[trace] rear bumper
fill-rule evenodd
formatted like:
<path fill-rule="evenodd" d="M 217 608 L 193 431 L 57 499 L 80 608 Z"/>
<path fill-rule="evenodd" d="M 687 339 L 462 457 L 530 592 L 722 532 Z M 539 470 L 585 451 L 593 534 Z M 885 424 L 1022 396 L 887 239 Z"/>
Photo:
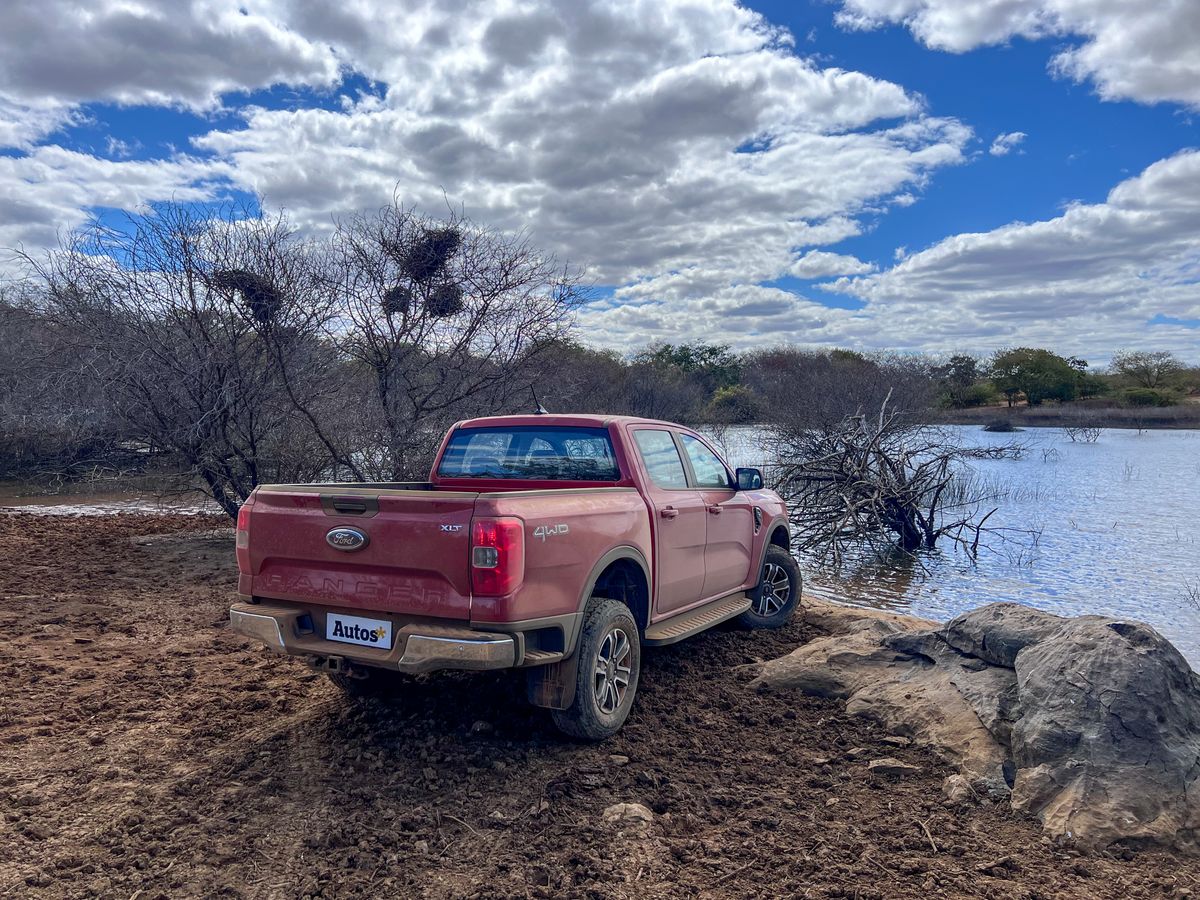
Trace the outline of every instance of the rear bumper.
<path fill-rule="evenodd" d="M 269 605 L 265 603 L 237 603 L 230 608 L 230 626 L 233 631 L 261 641 L 269 649 L 282 654 L 348 661 L 355 664 L 412 673 L 428 672 L 441 669 L 482 670 L 510 668 L 521 664 L 524 647 L 519 635 L 488 632 L 461 626 L 427 621 L 395 622 L 395 639 L 391 648 L 366 647 L 322 638 L 324 611 L 285 605 Z"/>

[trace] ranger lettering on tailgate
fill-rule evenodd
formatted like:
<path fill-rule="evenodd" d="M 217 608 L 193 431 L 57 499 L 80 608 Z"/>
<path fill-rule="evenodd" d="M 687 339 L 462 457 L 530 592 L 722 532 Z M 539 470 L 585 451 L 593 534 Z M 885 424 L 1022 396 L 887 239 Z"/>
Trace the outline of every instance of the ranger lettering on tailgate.
<path fill-rule="evenodd" d="M 304 575 L 288 577 L 273 573 L 264 578 L 268 589 L 284 594 L 299 595 L 334 600 L 349 594 L 363 601 L 395 602 L 410 601 L 425 606 L 433 606 L 444 600 L 446 595 L 444 590 L 424 588 L 419 585 L 409 584 L 384 585 L 374 581 L 356 580 L 348 584 L 345 579 L 325 577 L 318 583 Z"/>

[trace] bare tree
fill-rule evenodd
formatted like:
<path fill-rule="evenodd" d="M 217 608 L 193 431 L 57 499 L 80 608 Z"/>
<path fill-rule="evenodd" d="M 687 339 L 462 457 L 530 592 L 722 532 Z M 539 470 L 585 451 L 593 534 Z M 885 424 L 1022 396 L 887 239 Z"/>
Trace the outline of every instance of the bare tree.
<path fill-rule="evenodd" d="M 765 420 L 788 430 L 833 427 L 858 410 L 878 408 L 887 397 L 893 405 L 908 410 L 921 410 L 933 407 L 936 393 L 930 361 L 924 357 L 895 354 L 868 356 L 848 350 L 813 351 L 782 347 L 747 355 L 744 364 L 744 383 L 758 398 Z"/>
<path fill-rule="evenodd" d="M 1185 370 L 1183 365 L 1170 351 L 1122 351 L 1114 355 L 1111 366 L 1113 371 L 1142 387 L 1153 389 L 1163 387 Z"/>
<path fill-rule="evenodd" d="M 61 352 L 45 315 L 38 284 L 27 282 L 0 286 L 0 425 L 0 478 L 30 478 L 53 482 L 86 474 L 112 475 L 130 462 L 130 454 L 121 447 L 121 436 L 97 382 L 91 361 L 82 355 Z"/>
<path fill-rule="evenodd" d="M 1102 431 L 1100 427 L 1081 423 L 1080 424 L 1065 426 L 1064 431 L 1069 439 L 1073 442 L 1084 443 L 1096 443 L 1100 436 Z"/>
<path fill-rule="evenodd" d="M 256 484 L 265 481 L 310 479 L 329 465 L 316 443 L 310 423 L 296 414 L 297 399 L 307 410 L 315 407 L 319 393 L 311 377 L 295 376 L 286 384 L 280 377 L 280 361 L 286 361 L 293 373 L 316 371 L 323 349 L 317 340 L 329 310 L 310 244 L 298 238 L 282 217 L 268 218 L 231 206 L 214 213 L 179 204 L 165 204 L 144 215 L 130 215 L 117 226 L 95 222 L 69 236 L 62 249 L 43 260 L 27 259 L 45 285 L 45 309 L 61 349 L 87 361 L 129 435 L 151 452 L 165 451 L 178 457 L 230 516 Z"/>
<path fill-rule="evenodd" d="M 327 283 L 337 306 L 337 319 L 327 334 L 349 365 L 344 372 L 343 396 L 354 398 L 356 425 L 328 441 L 352 478 L 409 480 L 424 473 L 444 429 L 458 418 L 511 409 L 518 400 L 528 409 L 530 385 L 553 375 L 540 368 L 549 348 L 569 334 L 577 280 L 533 247 L 524 235 L 509 236 L 478 227 L 457 214 L 440 221 L 422 217 L 395 202 L 374 213 L 355 216 L 338 223 L 331 247 Z"/>
<path fill-rule="evenodd" d="M 1017 455 L 1021 447 L 963 448 L 939 429 L 910 423 L 885 398 L 876 416 L 851 415 L 834 424 L 812 428 L 776 427 L 773 450 L 780 462 L 772 471 L 774 486 L 788 503 L 803 548 L 839 563 L 850 547 L 869 543 L 882 550 L 898 549 L 910 553 L 933 548 L 944 538 L 974 554 L 995 510 L 984 505 L 993 498 L 987 489 L 972 490 L 959 479 L 964 463 L 972 458 Z"/>

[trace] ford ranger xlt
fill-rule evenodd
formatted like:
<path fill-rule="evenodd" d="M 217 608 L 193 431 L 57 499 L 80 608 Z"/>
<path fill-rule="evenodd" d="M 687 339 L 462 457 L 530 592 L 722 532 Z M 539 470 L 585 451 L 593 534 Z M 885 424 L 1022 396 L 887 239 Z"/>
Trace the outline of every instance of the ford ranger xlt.
<path fill-rule="evenodd" d="M 559 729 L 578 738 L 601 739 L 619 730 L 629 713 L 638 683 L 642 647 L 677 642 L 727 620 L 755 629 L 786 624 L 800 600 L 800 570 L 790 554 L 786 506 L 753 468 L 731 469 L 702 434 L 679 425 L 631 417 L 543 414 L 481 418 L 457 423 L 443 439 L 428 482 L 261 485 L 238 512 L 236 540 L 240 600 L 230 611 L 231 627 L 279 653 L 305 657 L 349 693 L 366 693 L 402 673 L 527 668 L 529 700 L 548 709 Z"/>

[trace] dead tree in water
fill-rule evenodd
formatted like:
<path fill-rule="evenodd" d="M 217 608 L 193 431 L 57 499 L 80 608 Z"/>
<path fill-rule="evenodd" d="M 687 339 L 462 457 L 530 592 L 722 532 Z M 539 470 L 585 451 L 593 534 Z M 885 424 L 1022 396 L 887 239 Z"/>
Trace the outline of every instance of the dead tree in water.
<path fill-rule="evenodd" d="M 787 502 L 803 548 L 839 563 L 849 547 L 873 544 L 881 549 L 897 548 L 909 553 L 933 549 L 943 538 L 975 554 L 994 509 L 986 504 L 996 496 L 985 489 L 974 490 L 960 479 L 964 463 L 970 459 L 1020 456 L 1021 446 L 962 448 L 942 429 L 909 423 L 898 410 L 889 408 L 890 397 L 884 401 L 877 416 L 853 415 L 833 424 L 814 428 L 777 429 L 774 448 L 780 463 L 775 470 L 774 486 Z"/>

